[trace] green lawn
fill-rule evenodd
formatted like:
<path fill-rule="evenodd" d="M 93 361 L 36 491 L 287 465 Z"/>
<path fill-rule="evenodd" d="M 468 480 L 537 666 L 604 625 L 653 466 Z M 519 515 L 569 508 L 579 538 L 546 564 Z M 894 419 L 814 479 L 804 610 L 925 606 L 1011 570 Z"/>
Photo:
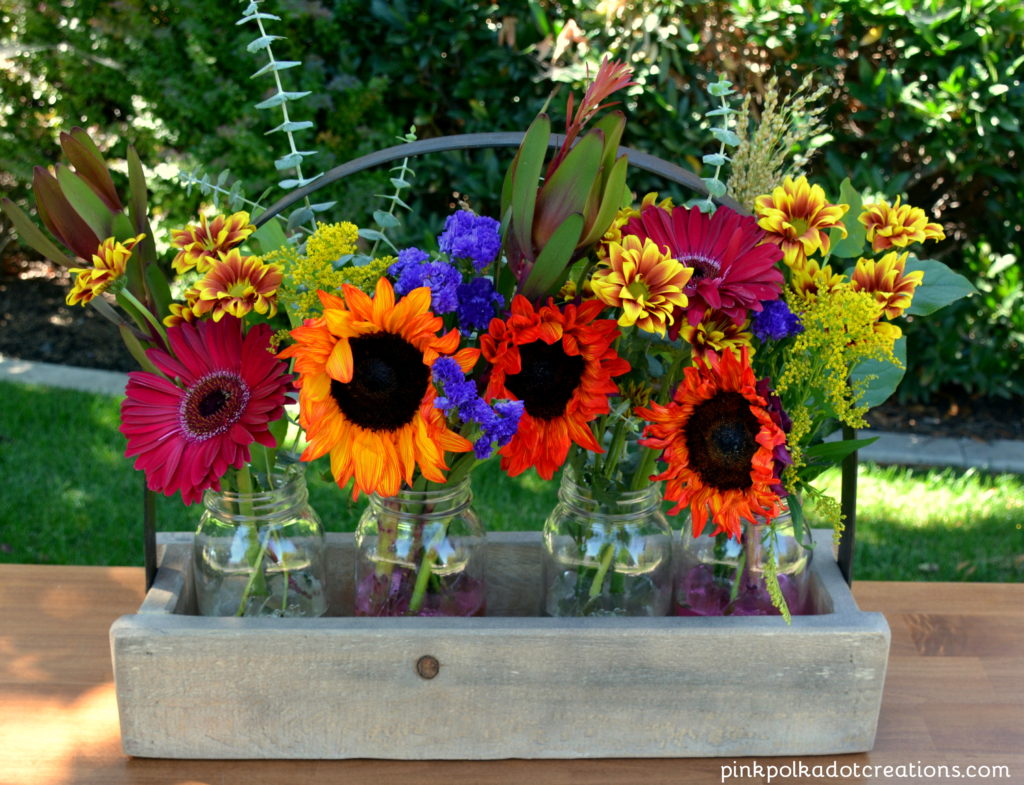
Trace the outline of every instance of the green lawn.
<path fill-rule="evenodd" d="M 141 478 L 123 456 L 124 440 L 118 431 L 118 402 L 112 397 L 0 382 L 0 475 L 4 479 L 0 496 L 0 561 L 78 564 L 141 564 Z M 855 576 L 862 579 L 1018 581 L 1024 579 L 1024 477 L 944 470 L 928 472 L 861 466 Z M 555 502 L 556 485 L 542 482 L 533 472 L 509 480 L 492 461 L 478 470 L 473 481 L 477 512 L 489 530 L 538 530 Z M 354 503 L 336 487 L 309 472 L 311 500 L 329 531 L 351 531 L 365 502 Z M 158 498 L 158 525 L 161 530 L 193 530 L 201 507 L 185 508 L 176 499 Z M 839 472 L 825 476 L 838 494 Z"/>

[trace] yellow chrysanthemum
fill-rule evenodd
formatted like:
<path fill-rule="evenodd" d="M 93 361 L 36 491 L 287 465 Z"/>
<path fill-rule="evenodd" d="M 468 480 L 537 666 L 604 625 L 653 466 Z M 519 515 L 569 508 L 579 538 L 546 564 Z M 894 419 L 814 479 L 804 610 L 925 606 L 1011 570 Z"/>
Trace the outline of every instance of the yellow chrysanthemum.
<path fill-rule="evenodd" d="M 945 240 L 944 231 L 939 224 L 929 222 L 923 209 L 901 204 L 898 196 L 892 206 L 886 201 L 864 205 L 859 220 L 865 226 L 867 239 L 871 244 L 874 251 L 886 250 L 894 246 L 902 248 L 914 243 L 922 243 L 926 240 Z"/>
<path fill-rule="evenodd" d="M 92 257 L 92 268 L 71 268 L 68 272 L 77 273 L 77 278 L 66 298 L 67 305 L 86 304 L 103 291 L 112 283 L 123 275 L 128 261 L 131 257 L 133 248 L 145 235 L 141 234 L 119 243 L 114 236 L 103 240 Z"/>
<path fill-rule="evenodd" d="M 622 243 L 622 228 L 632 217 L 639 217 L 643 209 L 655 205 L 662 209 L 672 211 L 674 204 L 670 196 L 658 202 L 658 192 L 650 192 L 644 196 L 639 207 L 628 206 L 618 210 L 615 217 L 599 243 L 597 249 L 597 257 L 602 260 L 607 258 L 609 246 L 613 243 Z"/>
<path fill-rule="evenodd" d="M 899 254 L 894 251 L 877 260 L 859 258 L 852 276 L 852 285 L 855 290 L 871 292 L 882 307 L 885 318 L 894 319 L 904 312 L 911 304 L 914 291 L 923 281 L 924 271 L 916 271 L 906 274 L 905 269 L 908 253 Z"/>
<path fill-rule="evenodd" d="M 251 311 L 272 316 L 277 313 L 277 291 L 282 281 L 282 271 L 278 265 L 265 263 L 257 256 L 242 256 L 238 249 L 233 249 L 226 253 L 212 266 L 205 277 L 196 284 L 198 299 L 193 308 L 195 315 L 201 317 L 211 312 L 214 321 L 219 321 L 226 313 L 241 319 Z"/>
<path fill-rule="evenodd" d="M 707 312 L 702 320 L 696 326 L 685 324 L 680 333 L 681 337 L 690 344 L 695 362 L 705 357 L 708 352 L 721 353 L 728 351 L 739 357 L 746 346 L 748 357 L 753 357 L 755 350 L 751 342 L 752 338 L 749 318 L 741 325 L 736 325 L 727 315 L 716 312 Z"/>
<path fill-rule="evenodd" d="M 623 310 L 617 324 L 626 327 L 636 325 L 642 330 L 664 336 L 674 320 L 673 314 L 687 305 L 688 300 L 683 290 L 693 273 L 693 269 L 684 266 L 677 260 L 664 254 L 653 240 L 627 236 L 622 243 L 611 243 L 608 247 L 609 257 L 592 275 L 591 286 L 596 298 L 605 304 Z"/>
<path fill-rule="evenodd" d="M 765 241 L 777 244 L 782 249 L 784 262 L 791 266 L 799 264 L 816 252 L 828 254 L 830 247 L 828 230 L 839 228 L 844 238 L 848 234 L 841 219 L 849 209 L 849 205 L 828 203 L 823 189 L 817 185 L 811 185 L 805 177 L 801 176 L 797 180 L 787 177 L 781 186 L 775 188 L 771 194 L 757 197 L 755 201 L 755 212 L 759 219 L 757 225 L 768 233 Z"/>
<path fill-rule="evenodd" d="M 250 223 L 249 213 L 242 211 L 229 216 L 219 215 L 208 221 L 206 216 L 200 216 L 200 222 L 196 225 L 189 224 L 184 230 L 172 230 L 172 246 L 180 249 L 172 263 L 174 269 L 179 275 L 194 268 L 201 273 L 206 273 L 221 254 L 239 245 L 255 231 L 255 226 Z"/>

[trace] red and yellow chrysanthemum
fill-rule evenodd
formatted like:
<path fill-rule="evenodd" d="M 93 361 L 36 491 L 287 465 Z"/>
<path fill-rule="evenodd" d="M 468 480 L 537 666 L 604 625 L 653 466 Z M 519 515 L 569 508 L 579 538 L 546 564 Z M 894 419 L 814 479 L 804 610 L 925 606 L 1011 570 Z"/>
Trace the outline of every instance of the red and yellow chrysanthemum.
<path fill-rule="evenodd" d="M 685 325 L 680 332 L 681 337 L 690 345 L 694 358 L 700 358 L 711 352 L 719 353 L 730 351 L 738 355 L 745 348 L 752 357 L 754 351 L 749 319 L 741 325 L 736 325 L 730 318 L 717 312 L 708 312 L 698 325 Z"/>
<path fill-rule="evenodd" d="M 834 272 L 830 265 L 820 266 L 817 260 L 807 259 L 803 263 L 792 268 L 790 284 L 793 291 L 804 299 L 814 296 L 820 292 L 832 292 L 847 283 L 845 278 L 842 274 Z"/>
<path fill-rule="evenodd" d="M 194 287 L 198 296 L 193 305 L 194 314 L 199 317 L 211 314 L 214 321 L 218 321 L 226 314 L 242 318 L 251 311 L 272 316 L 277 313 L 277 291 L 284 277 L 280 265 L 264 263 L 258 256 L 242 256 L 237 247 L 220 255 L 219 260 L 212 264 L 205 276 Z"/>
<path fill-rule="evenodd" d="M 644 331 L 664 336 L 676 313 L 681 313 L 687 304 L 687 298 L 683 291 L 693 272 L 692 268 L 686 268 L 678 261 L 662 252 L 652 240 L 627 235 L 621 243 L 610 243 L 607 259 L 597 267 L 591 278 L 592 292 L 599 301 L 622 311 L 617 323 L 624 327 L 635 325 Z"/>
<path fill-rule="evenodd" d="M 628 206 L 620 208 L 609 227 L 605 232 L 598 244 L 596 251 L 597 257 L 602 260 L 607 259 L 609 246 L 613 243 L 622 243 L 623 237 L 623 228 L 630 219 L 639 217 L 644 209 L 655 206 L 670 213 L 674 206 L 673 199 L 669 197 L 659 200 L 657 192 L 649 192 L 643 198 L 639 207 Z"/>
<path fill-rule="evenodd" d="M 770 521 L 782 513 L 779 496 L 771 489 L 780 482 L 776 474 L 776 448 L 786 445 L 785 433 L 772 417 L 768 400 L 757 392 L 757 382 L 745 350 L 737 357 L 729 351 L 721 355 L 708 354 L 705 361 L 687 369 L 672 401 L 665 405 L 655 403 L 635 411 L 647 422 L 640 444 L 661 451 L 668 468 L 653 479 L 665 481 L 665 498 L 677 503 L 672 514 L 689 505 L 694 536 L 701 534 L 710 518 L 715 533 L 724 532 L 738 541 L 742 532 L 741 519 L 756 524 Z"/>
<path fill-rule="evenodd" d="M 924 275 L 923 271 L 915 271 L 907 274 L 905 270 L 908 253 L 900 254 L 894 251 L 886 254 L 879 260 L 860 258 L 855 266 L 851 282 L 852 288 L 857 291 L 865 291 L 873 293 L 877 302 L 883 307 L 883 312 L 886 318 L 893 319 L 902 314 L 911 304 L 915 288 L 922 283 Z"/>
<path fill-rule="evenodd" d="M 446 452 L 467 452 L 473 444 L 447 427 L 443 413 L 433 405 L 437 394 L 429 376 L 432 363 L 441 355 L 452 355 L 466 373 L 473 367 L 480 352 L 474 348 L 457 351 L 461 335 L 455 329 L 439 337 L 444 322 L 430 311 L 431 291 L 425 287 L 415 289 L 397 302 L 390 281 L 380 278 L 373 297 L 346 283 L 341 297 L 320 291 L 323 315 L 290 332 L 296 343 L 280 353 L 280 357 L 294 357 L 300 391 L 300 421 L 309 442 L 301 460 L 311 461 L 329 453 L 332 473 L 340 488 L 354 479 L 353 498 L 362 493 L 395 496 L 403 485 L 412 485 L 416 468 L 428 481 L 445 483 Z"/>
<path fill-rule="evenodd" d="M 92 268 L 70 268 L 69 272 L 78 274 L 76 280 L 66 299 L 67 305 L 86 304 L 109 287 L 112 283 L 123 275 L 128 261 L 131 257 L 134 246 L 144 238 L 145 234 L 140 234 L 135 237 L 119 243 L 114 236 L 103 240 L 91 258 Z"/>
<path fill-rule="evenodd" d="M 510 315 L 507 320 L 493 319 L 487 333 L 480 338 L 484 357 L 493 365 L 485 396 L 488 400 L 499 399 L 522 400 L 525 408 L 515 436 L 501 451 L 501 469 L 513 477 L 534 466 L 542 478 L 549 479 L 564 462 L 572 442 L 594 452 L 603 452 L 587 423 L 610 411 L 609 396 L 619 391 L 613 378 L 629 371 L 630 365 L 616 353 L 613 344 L 620 332 L 614 320 L 596 318 L 605 306 L 596 299 L 558 309 L 552 302 L 537 309 L 522 295 L 513 298 Z"/>
<path fill-rule="evenodd" d="M 927 240 L 945 240 L 944 231 L 939 224 L 929 222 L 923 209 L 901 204 L 898 196 L 892 206 L 887 201 L 865 204 L 859 219 L 866 229 L 866 236 L 874 251 L 881 251 L 896 247 L 905 247 L 913 243 L 922 243 Z"/>
<path fill-rule="evenodd" d="M 758 196 L 755 201 L 755 211 L 759 219 L 757 223 L 767 234 L 766 241 L 776 244 L 782 249 L 784 262 L 791 266 L 802 263 L 809 256 L 817 252 L 828 254 L 830 247 L 829 230 L 839 228 L 845 238 L 847 232 L 841 218 L 850 209 L 848 204 L 829 204 L 823 189 L 817 185 L 811 185 L 805 176 L 794 179 L 787 177 L 781 186 L 775 188 L 770 195 Z"/>
<path fill-rule="evenodd" d="M 199 224 L 190 224 L 184 230 L 172 230 L 172 245 L 180 250 L 172 262 L 173 269 L 180 274 L 194 268 L 201 273 L 205 273 L 219 259 L 219 255 L 241 244 L 255 231 L 255 226 L 250 223 L 249 213 L 241 211 L 228 216 L 219 215 L 208 221 L 207 216 L 200 216 Z"/>

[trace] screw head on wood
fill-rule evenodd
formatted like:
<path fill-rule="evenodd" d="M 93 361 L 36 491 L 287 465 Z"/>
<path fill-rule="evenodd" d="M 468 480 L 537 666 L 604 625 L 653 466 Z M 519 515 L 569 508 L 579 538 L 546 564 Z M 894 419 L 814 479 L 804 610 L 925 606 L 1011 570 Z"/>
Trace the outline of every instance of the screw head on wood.
<path fill-rule="evenodd" d="M 419 676 L 425 679 L 433 679 L 438 675 L 440 668 L 440 663 L 436 658 L 430 655 L 424 655 L 419 658 L 416 663 L 416 670 Z"/>

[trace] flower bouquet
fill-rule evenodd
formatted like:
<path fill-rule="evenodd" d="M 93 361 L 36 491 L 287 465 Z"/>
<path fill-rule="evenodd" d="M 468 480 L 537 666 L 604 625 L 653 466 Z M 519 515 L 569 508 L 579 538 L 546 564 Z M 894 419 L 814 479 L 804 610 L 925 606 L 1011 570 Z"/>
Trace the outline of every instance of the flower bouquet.
<path fill-rule="evenodd" d="M 78 275 L 67 302 L 94 305 L 113 320 L 142 369 L 130 375 L 121 428 L 151 490 L 206 503 L 195 552 L 200 605 L 208 613 L 319 615 L 324 612 L 322 530 L 307 502 L 301 469 L 291 457 L 304 434 L 301 462 L 324 461 L 339 488 L 371 498 L 358 530 L 357 615 L 477 615 L 485 612 L 483 528 L 472 507 L 470 470 L 495 454 L 510 477 L 531 469 L 550 482 L 561 469 L 559 503 L 544 526 L 546 614 L 557 615 L 800 613 L 810 610 L 801 575 L 810 557 L 804 507 L 810 505 L 839 532 L 840 507 L 813 484 L 819 474 L 867 442 L 849 437 L 869 406 L 884 400 L 900 381 L 905 350 L 897 318 L 928 313 L 971 289 L 941 263 L 912 257 L 908 248 L 944 235 L 919 209 L 882 200 L 864 202 L 848 181 L 834 203 L 787 162 L 806 94 L 771 103 L 757 125 L 730 104 L 730 83 L 714 83 L 717 152 L 703 157 L 714 173 L 699 183 L 706 195 L 680 205 L 651 193 L 633 206 L 621 144 L 626 118 L 608 100 L 632 84 L 629 67 L 606 59 L 578 102 L 568 99 L 564 138 L 552 144 L 550 119 L 542 112 L 527 131 L 503 182 L 499 221 L 462 208 L 449 216 L 434 248 L 398 247 L 391 241 L 412 171 L 399 165 L 389 211 L 375 211 L 376 229 L 318 222 L 291 234 L 270 212 L 252 222 L 247 211 L 205 218 L 172 233 L 168 253 L 159 255 L 146 212 L 146 189 L 138 159 L 130 152 L 127 209 L 98 149 L 80 128 L 61 138 L 72 168 L 37 169 L 34 184 L 40 218 L 73 260 L 8 201 L 3 205 L 26 241 Z M 683 521 L 682 559 L 677 559 L 662 499 Z M 297 389 L 298 417 L 289 445 L 287 406 Z M 847 438 L 826 440 L 840 426 Z"/>

